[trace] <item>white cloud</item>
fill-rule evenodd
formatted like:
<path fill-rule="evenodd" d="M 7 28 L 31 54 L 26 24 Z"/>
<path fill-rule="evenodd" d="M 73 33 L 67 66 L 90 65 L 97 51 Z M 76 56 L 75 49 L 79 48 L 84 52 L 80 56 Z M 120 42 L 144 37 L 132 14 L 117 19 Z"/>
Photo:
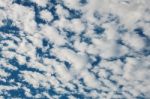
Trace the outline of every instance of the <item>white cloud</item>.
<path fill-rule="evenodd" d="M 70 29 L 75 32 L 78 33 L 84 32 L 82 31 L 86 28 L 85 27 L 83 23 L 80 19 L 75 19 L 71 20 L 71 22 Z"/>
<path fill-rule="evenodd" d="M 123 35 L 122 39 L 124 40 L 124 43 L 128 45 L 135 50 L 140 50 L 144 48 L 145 47 L 145 43 L 144 38 L 141 37 L 137 34 L 129 33 L 131 34 L 128 33 L 124 35 Z"/>
<path fill-rule="evenodd" d="M 53 15 L 51 14 L 52 13 L 47 10 L 42 10 L 40 13 L 41 18 L 45 20 L 46 21 L 50 22 L 53 18 Z"/>
<path fill-rule="evenodd" d="M 9 75 L 10 74 L 4 71 L 5 70 L 0 69 L 0 77 L 8 77 Z"/>
<path fill-rule="evenodd" d="M 12 2 L 12 0 L 4 0 L 0 1 L 0 7 L 8 7 L 8 4 L 9 6 Z"/>
<path fill-rule="evenodd" d="M 19 89 L 15 86 L 8 86 L 0 85 L 0 89 L 1 91 L 4 90 L 12 90 Z"/>
<path fill-rule="evenodd" d="M 81 72 L 81 78 L 82 76 L 84 80 L 86 85 L 89 87 L 94 88 L 98 88 L 100 85 L 99 81 L 97 80 L 96 79 L 91 73 L 86 70 L 85 70 Z"/>
<path fill-rule="evenodd" d="M 87 64 L 87 60 L 86 57 L 79 54 L 77 54 L 71 50 L 65 48 L 61 48 L 57 49 L 59 48 L 56 48 L 52 49 L 52 52 L 62 60 L 66 60 L 71 63 L 72 63 L 73 68 L 72 66 L 72 72 L 76 72 L 74 73 L 78 72 L 77 73 L 81 71 Z"/>
<path fill-rule="evenodd" d="M 41 25 L 41 31 L 40 31 L 42 35 L 43 35 L 55 44 L 57 45 L 61 45 L 65 44 L 66 41 L 65 40 L 63 36 L 61 36 L 55 28 L 47 25 Z"/>
<path fill-rule="evenodd" d="M 39 0 L 29 0 L 35 3 L 39 6 L 43 7 L 47 7 L 45 6 L 47 5 L 49 1 L 47 0 L 41 0 L 43 1 Z"/>
<path fill-rule="evenodd" d="M 40 12 L 40 17 L 48 23 L 44 24 L 39 24 L 35 22 L 35 12 L 33 8 L 14 3 L 13 5 L 11 0 L 0 0 L 0 26 L 5 25 L 3 20 L 8 18 L 13 21 L 13 25 L 20 29 L 19 34 L 21 37 L 14 36 L 13 33 L 5 33 L 1 32 L 2 37 L 0 39 L 0 56 L 2 53 L 2 57 L 0 60 L 0 78 L 7 78 L 11 73 L 2 68 L 13 70 L 19 70 L 16 66 L 11 65 L 8 61 L 14 57 L 18 60 L 19 64 L 26 64 L 28 68 L 32 68 L 44 72 L 44 73 L 22 70 L 19 75 L 22 79 L 32 85 L 36 90 L 42 86 L 45 90 L 41 93 L 37 93 L 33 96 L 30 88 L 25 85 L 23 87 L 26 96 L 36 98 L 50 97 L 54 99 L 58 99 L 59 95 L 52 96 L 47 92 L 52 86 L 56 92 L 60 94 L 73 94 L 77 92 L 93 98 L 121 98 L 124 96 L 130 99 L 140 95 L 140 93 L 144 93 L 146 97 L 149 97 L 149 87 L 150 79 L 149 75 L 150 57 L 141 51 L 144 49 L 149 49 L 148 43 L 146 41 L 147 37 L 145 38 L 133 32 L 134 28 L 138 27 L 142 27 L 145 35 L 149 37 L 149 24 L 144 22 L 149 21 L 148 12 L 150 2 L 147 0 L 131 0 L 133 1 L 125 0 L 89 0 L 84 6 L 78 2 L 81 0 L 62 0 L 64 5 L 70 9 L 81 11 L 82 15 L 81 18 L 68 19 L 70 12 L 61 5 L 61 0 L 55 2 L 59 2 L 60 4 L 53 5 L 59 18 L 59 19 L 51 23 L 50 22 L 55 18 L 49 10 L 51 6 L 50 0 L 29 0 L 37 4 L 37 6 L 43 8 Z M 23 84 L 22 82 L 18 82 L 14 80 L 9 80 L 8 83 L 14 83 L 18 86 L 11 86 L 1 85 L 0 89 L 6 91 L 15 90 Z M 42 57 L 36 56 L 36 48 L 41 48 L 43 52 L 47 50 L 47 54 L 53 55 L 57 58 L 55 59 L 48 56 Z M 47 38 L 48 42 L 54 44 L 52 49 L 48 49 L 50 44 L 43 48 L 43 38 Z M 80 36 L 83 31 L 85 32 L 84 36 L 89 37 L 91 41 L 90 45 L 87 41 L 82 42 Z M 101 26 L 106 30 L 101 34 L 97 34 L 94 29 L 97 28 L 94 26 Z M 118 33 L 118 29 L 121 25 L 128 29 L 123 33 Z M 97 61 L 96 56 L 100 56 L 101 60 L 96 66 L 92 66 L 92 62 Z M 121 92 L 123 96 L 116 94 L 120 85 L 124 86 L 123 87 Z M 69 32 L 65 32 L 64 30 L 70 31 L 76 33 L 70 38 L 68 38 Z M 64 61 L 68 62 L 72 66 L 69 69 L 65 66 Z M 61 47 L 67 43 L 71 48 Z M 69 99 L 74 99 L 75 96 L 68 95 Z M 79 81 L 81 77 L 86 86 Z M 30 61 L 26 62 L 26 57 L 30 57 Z M 92 89 L 89 93 L 84 90 L 86 89 Z M 94 17 L 95 12 L 96 14 L 101 16 Z M 9 51 L 9 49 L 15 49 L 16 51 Z M 65 90 L 66 86 L 71 91 Z M 118 43 L 118 39 L 123 42 Z M 91 61 L 91 57 L 96 58 Z M 125 58 L 123 60 L 118 57 Z M 48 9 L 45 7 L 49 5 Z M 76 51 L 70 49 L 74 48 Z M 1 79 L 5 82 L 7 80 Z M 5 39 L 9 37 L 9 40 Z M 101 90 L 101 94 L 98 90 Z M 17 45 L 14 41 L 18 43 Z"/>
<path fill-rule="evenodd" d="M 56 5 L 55 9 L 56 7 L 56 12 L 60 18 L 67 17 L 69 16 L 69 11 L 64 9 L 61 5 Z"/>
<path fill-rule="evenodd" d="M 32 8 L 27 7 L 17 4 L 12 4 L 10 8 L 8 9 L 7 14 L 8 12 L 8 17 L 13 20 L 15 25 L 26 32 L 31 34 L 35 32 L 36 30 L 36 22 L 34 20 L 34 13 L 35 13 Z M 12 14 L 9 14 L 10 13 Z"/>
<path fill-rule="evenodd" d="M 38 88 L 39 86 L 43 86 L 49 88 L 50 87 L 50 83 L 49 85 L 48 81 L 47 77 L 46 77 L 42 74 L 36 72 L 22 71 L 21 70 L 21 75 L 20 76 L 24 78 L 25 81 L 32 85 L 34 86 L 32 87 Z"/>
<path fill-rule="evenodd" d="M 73 1 L 71 0 L 63 0 L 64 4 L 71 9 L 79 9 L 80 6 L 80 2 L 79 4 L 78 0 Z"/>

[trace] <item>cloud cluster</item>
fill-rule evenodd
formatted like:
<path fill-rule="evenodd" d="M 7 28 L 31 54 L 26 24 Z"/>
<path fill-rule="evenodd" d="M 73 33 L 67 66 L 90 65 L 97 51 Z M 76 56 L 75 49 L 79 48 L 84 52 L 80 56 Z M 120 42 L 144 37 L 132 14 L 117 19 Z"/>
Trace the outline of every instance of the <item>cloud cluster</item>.
<path fill-rule="evenodd" d="M 150 43 L 150 19 L 148 16 L 150 15 L 149 0 L 74 0 L 26 0 L 28 1 L 20 0 L 0 0 L 0 98 L 33 98 L 56 99 L 124 99 L 146 99 L 150 98 Z"/>

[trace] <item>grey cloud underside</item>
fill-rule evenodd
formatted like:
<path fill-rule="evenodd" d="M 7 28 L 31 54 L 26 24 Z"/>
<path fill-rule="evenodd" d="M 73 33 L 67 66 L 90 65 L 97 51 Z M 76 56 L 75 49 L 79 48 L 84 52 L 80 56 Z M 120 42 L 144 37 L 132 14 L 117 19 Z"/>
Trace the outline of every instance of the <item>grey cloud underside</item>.
<path fill-rule="evenodd" d="M 10 98 L 57 99 L 150 99 L 150 43 L 150 13 L 149 0 L 131 0 L 133 1 L 125 0 L 57 0 L 59 1 L 51 0 L 0 0 L 0 98 L 5 99 Z"/>

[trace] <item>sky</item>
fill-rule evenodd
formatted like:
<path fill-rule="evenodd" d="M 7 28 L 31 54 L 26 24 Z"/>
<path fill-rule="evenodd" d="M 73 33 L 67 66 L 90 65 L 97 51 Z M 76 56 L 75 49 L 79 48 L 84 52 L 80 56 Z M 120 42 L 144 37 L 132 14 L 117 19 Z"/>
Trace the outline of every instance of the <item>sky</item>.
<path fill-rule="evenodd" d="M 150 22 L 150 0 L 0 0 L 0 99 L 11 99 L 15 98 L 20 99 L 149 99 L 150 97 Z"/>

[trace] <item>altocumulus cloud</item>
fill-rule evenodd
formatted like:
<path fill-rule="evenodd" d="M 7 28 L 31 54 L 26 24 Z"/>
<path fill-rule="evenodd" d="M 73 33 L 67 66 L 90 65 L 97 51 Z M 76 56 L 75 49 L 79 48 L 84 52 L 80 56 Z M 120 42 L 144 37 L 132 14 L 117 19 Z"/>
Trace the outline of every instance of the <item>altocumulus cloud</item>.
<path fill-rule="evenodd" d="M 150 1 L 148 0 L 0 0 L 0 99 L 8 99 L 13 98 L 24 99 L 150 99 L 150 43 Z"/>

